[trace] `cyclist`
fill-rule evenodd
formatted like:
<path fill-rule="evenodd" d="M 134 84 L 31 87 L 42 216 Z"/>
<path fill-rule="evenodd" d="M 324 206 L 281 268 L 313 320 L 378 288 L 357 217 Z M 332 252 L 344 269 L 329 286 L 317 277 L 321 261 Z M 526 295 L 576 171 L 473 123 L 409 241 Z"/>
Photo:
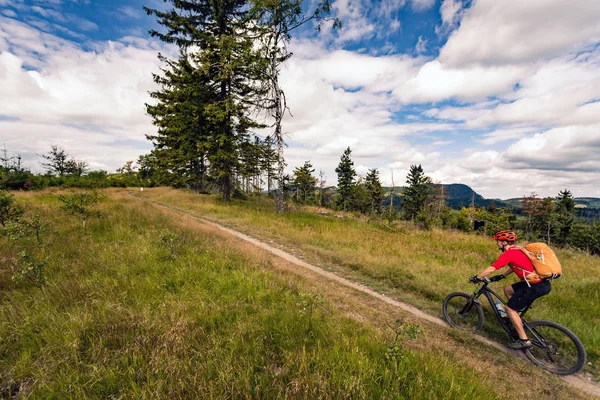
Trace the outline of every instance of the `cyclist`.
<path fill-rule="evenodd" d="M 509 343 L 509 347 L 516 350 L 531 348 L 532 344 L 527 337 L 520 317 L 519 312 L 532 304 L 534 300 L 551 292 L 551 285 L 549 280 L 526 281 L 525 276 L 534 271 L 534 267 L 528 257 L 514 244 L 517 239 L 517 235 L 513 232 L 509 230 L 504 230 L 496 233 L 493 238 L 502 254 L 494 263 L 479 274 L 470 278 L 470 282 L 476 282 L 499 269 L 508 265 L 509 269 L 503 274 L 492 277 L 490 281 L 494 282 L 502 279 L 514 272 L 521 280 L 521 281 L 504 288 L 504 292 L 508 300 L 506 312 L 510 320 L 515 328 L 519 338 L 513 342 Z"/>

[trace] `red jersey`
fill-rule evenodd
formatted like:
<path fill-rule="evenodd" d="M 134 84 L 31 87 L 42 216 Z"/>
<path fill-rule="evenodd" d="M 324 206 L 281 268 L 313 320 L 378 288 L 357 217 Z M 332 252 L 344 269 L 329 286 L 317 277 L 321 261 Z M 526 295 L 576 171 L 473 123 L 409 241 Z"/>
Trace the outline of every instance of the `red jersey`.
<path fill-rule="evenodd" d="M 521 269 L 525 270 L 529 272 L 534 272 L 534 268 L 529 258 L 518 248 L 518 247 L 514 246 L 509 248 L 505 251 L 502 254 L 495 262 L 490 265 L 496 269 L 496 270 L 508 265 L 512 270 L 520 279 L 524 279 L 524 274 Z"/>

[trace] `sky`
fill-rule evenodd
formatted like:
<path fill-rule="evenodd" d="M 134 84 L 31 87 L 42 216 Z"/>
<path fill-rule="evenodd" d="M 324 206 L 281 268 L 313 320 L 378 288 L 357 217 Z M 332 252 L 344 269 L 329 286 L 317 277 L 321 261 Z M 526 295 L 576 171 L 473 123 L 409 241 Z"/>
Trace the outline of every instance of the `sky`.
<path fill-rule="evenodd" d="M 465 183 L 486 198 L 520 197 L 535 192 L 541 196 L 556 196 L 560 190 L 569 189 L 576 197 L 600 197 L 600 0 L 332 0 L 332 16 L 341 19 L 343 28 L 335 31 L 327 22 L 318 33 L 311 25 L 295 33 L 289 47 L 294 54 L 280 72 L 290 111 L 283 122 L 287 140 L 286 157 L 289 173 L 308 160 L 326 175 L 328 184 L 337 184 L 335 169 L 345 148 L 350 147 L 357 172 L 364 176 L 369 168 L 378 168 L 385 185 L 404 185 L 409 166 L 421 164 L 426 174 L 440 183 Z M 40 156 L 57 144 L 75 158 L 87 161 L 91 168 L 113 171 L 153 149 L 144 136 L 156 132 L 143 108 L 151 100 L 147 92 L 157 89 L 151 75 L 159 71 L 158 52 L 174 57 L 177 50 L 151 38 L 148 33 L 157 23 L 143 12 L 142 6 L 166 8 L 162 0 L 0 0 L 0 143 L 12 154 L 20 154 L 32 171 L 41 172 Z M 315 2 L 307 0 L 306 10 Z"/>

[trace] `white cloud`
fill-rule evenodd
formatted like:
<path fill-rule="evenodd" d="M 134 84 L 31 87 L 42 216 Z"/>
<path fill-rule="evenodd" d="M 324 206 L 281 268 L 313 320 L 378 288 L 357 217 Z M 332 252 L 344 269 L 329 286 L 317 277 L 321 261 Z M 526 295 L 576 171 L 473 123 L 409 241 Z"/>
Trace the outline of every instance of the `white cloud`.
<path fill-rule="evenodd" d="M 467 68 L 457 69 L 448 68 L 438 61 L 434 60 L 423 65 L 416 76 L 394 90 L 394 95 L 405 103 L 436 102 L 452 98 L 467 101 L 482 100 L 490 96 L 497 96 L 505 94 L 511 91 L 514 84 L 518 82 L 527 69 L 522 67 L 488 67 L 472 66 Z"/>
<path fill-rule="evenodd" d="M 522 139 L 508 148 L 506 152 L 506 159 L 514 169 L 526 167 L 544 170 L 566 170 L 596 172 L 600 171 L 600 128 L 600 124 L 588 126 L 574 126 L 557 128 Z"/>
<path fill-rule="evenodd" d="M 138 19 L 142 16 L 140 12 L 137 10 L 131 7 L 127 6 L 123 6 L 118 8 L 118 11 L 124 15 L 131 18 Z"/>
<path fill-rule="evenodd" d="M 6 16 L 9 17 L 13 18 L 17 16 L 16 12 L 12 11 L 14 10 L 6 9 L 2 9 L 4 10 L 0 10 L 0 14 L 1 13 Z"/>
<path fill-rule="evenodd" d="M 485 134 L 479 139 L 477 141 L 483 144 L 488 145 L 494 145 L 498 143 L 521 138 L 537 130 L 533 127 L 523 127 L 519 128 L 515 128 L 497 129 L 492 132 Z"/>
<path fill-rule="evenodd" d="M 426 48 L 428 40 L 423 38 L 424 37 L 420 36 L 419 35 L 417 43 L 415 46 L 415 50 L 418 54 L 426 52 Z"/>
<path fill-rule="evenodd" d="M 336 0 L 332 6 L 335 16 L 342 20 L 344 25 L 342 29 L 338 31 L 337 41 L 342 43 L 356 41 L 370 38 L 375 34 L 376 26 L 368 17 L 369 8 L 360 0 Z"/>
<path fill-rule="evenodd" d="M 463 5 L 460 0 L 443 0 L 442 5 L 441 3 L 440 11 L 442 22 L 441 26 L 436 27 L 436 33 L 440 34 L 444 34 L 456 28 L 461 17 L 462 13 Z"/>
<path fill-rule="evenodd" d="M 600 2 L 596 0 L 580 0 L 575 3 L 561 0 L 502 0 L 479 0 L 473 2 L 472 7 L 465 11 L 459 28 L 453 32 L 440 53 L 440 61 L 451 66 L 461 66 L 476 63 L 487 65 L 496 65 L 529 62 L 557 56 L 569 52 L 577 51 L 600 41 Z"/>
<path fill-rule="evenodd" d="M 0 85 L 2 92 L 0 99 L 0 115 L 20 119 L 16 121 L 2 121 L 1 132 L 11 132 L 6 141 L 11 150 L 30 154 L 46 152 L 51 144 L 62 144 L 75 157 L 88 159 L 91 164 L 113 169 L 122 164 L 126 155 L 130 160 L 135 153 L 147 152 L 148 143 L 144 135 L 155 131 L 144 111 L 144 102 L 151 102 L 147 91 L 155 89 L 150 72 L 158 70 L 157 45 L 140 39 L 135 45 L 117 42 L 108 42 L 101 44 L 89 44 L 95 51 L 85 51 L 69 42 L 39 31 L 17 21 L 0 18 L 0 39 L 4 40 L 6 46 L 0 45 Z M 124 141 L 134 148 L 118 145 L 119 141 Z M 32 64 L 36 69 L 24 68 Z M 164 48 L 168 55 L 171 50 Z"/>
<path fill-rule="evenodd" d="M 425 11 L 431 8 L 435 4 L 435 0 L 411 0 L 412 9 L 418 12 Z"/>
<path fill-rule="evenodd" d="M 45 8 L 38 6 L 33 6 L 29 9 L 47 18 L 54 20 L 55 22 L 64 24 L 69 23 L 73 24 L 79 29 L 86 31 L 93 31 L 98 30 L 98 25 L 93 22 L 81 17 L 71 13 L 64 13 L 57 11 L 53 9 Z"/>

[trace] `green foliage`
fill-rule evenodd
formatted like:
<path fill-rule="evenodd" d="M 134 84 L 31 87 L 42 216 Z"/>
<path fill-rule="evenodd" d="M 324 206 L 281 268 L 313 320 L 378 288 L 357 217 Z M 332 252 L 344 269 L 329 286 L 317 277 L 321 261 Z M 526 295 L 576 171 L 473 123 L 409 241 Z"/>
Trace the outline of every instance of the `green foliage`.
<path fill-rule="evenodd" d="M 562 191 L 560 191 L 556 199 L 556 222 L 558 231 L 557 242 L 559 245 L 563 245 L 568 242 L 573 226 L 575 214 L 575 200 L 570 191 L 566 189 Z"/>
<path fill-rule="evenodd" d="M 370 202 L 370 209 L 371 213 L 379 214 L 381 211 L 381 204 L 383 200 L 384 196 L 384 192 L 379 176 L 379 170 L 375 169 L 370 169 L 365 177 L 364 183 Z"/>
<path fill-rule="evenodd" d="M 278 161 L 278 156 L 276 151 L 273 146 L 275 145 L 275 141 L 272 135 L 268 135 L 262 143 L 262 156 L 260 160 L 260 164 L 261 170 L 266 174 L 267 192 L 269 194 L 271 194 L 272 188 L 272 183 L 276 175 L 276 165 Z"/>
<path fill-rule="evenodd" d="M 266 93 L 266 89 L 260 84 L 266 78 L 264 72 L 267 62 L 255 40 L 260 34 L 260 27 L 250 21 L 252 11 L 245 1 L 237 0 L 215 2 L 170 0 L 173 9 L 165 11 L 144 7 L 147 13 L 156 17 L 158 24 L 166 28 L 166 34 L 152 29 L 151 35 L 167 43 L 176 44 L 181 49 L 178 61 L 172 61 L 160 56 L 167 65 L 162 75 L 154 75 L 155 81 L 163 87 L 150 95 L 159 101 L 154 105 L 147 105 L 147 111 L 159 129 L 158 136 L 149 136 L 155 145 L 154 155 L 163 169 L 173 171 L 176 178 L 187 180 L 188 175 L 195 179 L 202 190 L 206 159 L 210 164 L 210 168 L 222 191 L 224 200 L 229 201 L 234 187 L 233 174 L 242 171 L 240 158 L 248 141 L 249 129 L 264 127 L 252 118 L 252 109 Z M 191 46 L 202 50 L 192 51 Z"/>
<path fill-rule="evenodd" d="M 364 179 L 360 178 L 355 184 L 351 193 L 349 205 L 349 210 L 353 211 L 357 211 L 361 213 L 367 213 L 371 211 L 372 202 L 372 198 L 369 192 L 366 184 Z"/>
<path fill-rule="evenodd" d="M 0 223 L 4 228 L 9 221 L 17 219 L 23 212 L 21 208 L 16 204 L 13 196 L 5 191 L 0 190 Z"/>
<path fill-rule="evenodd" d="M 420 326 L 402 319 L 395 320 L 394 326 L 390 328 L 394 334 L 394 338 L 389 343 L 386 352 L 386 358 L 389 360 L 398 360 L 404 358 L 407 352 L 404 348 L 403 343 L 407 338 L 415 340 L 421 332 Z"/>
<path fill-rule="evenodd" d="M 100 218 L 103 214 L 93 208 L 100 200 L 100 194 L 96 191 L 89 192 L 84 192 L 74 193 L 70 195 L 61 195 L 57 197 L 62 204 L 60 209 L 70 214 L 78 216 L 81 220 L 83 229 L 85 228 L 87 219 L 94 217 Z"/>
<path fill-rule="evenodd" d="M 40 289 L 44 286 L 46 282 L 44 272 L 47 265 L 47 260 L 41 261 L 37 261 L 32 255 L 25 251 L 23 251 L 19 254 L 19 258 L 17 264 L 14 268 L 14 273 L 12 277 L 12 281 L 18 282 L 23 280 L 27 280 Z"/>
<path fill-rule="evenodd" d="M 352 150 L 348 147 L 343 154 L 338 165 L 335 170 L 338 176 L 337 194 L 336 201 L 336 206 L 343 211 L 348 210 L 351 203 L 352 195 L 355 189 L 355 184 L 356 172 L 354 168 L 354 164 L 350 157 Z"/>
<path fill-rule="evenodd" d="M 450 216 L 452 212 L 451 208 L 447 205 L 446 200 L 448 197 L 443 185 L 439 184 L 431 184 L 425 203 L 421 211 L 416 215 L 415 222 L 423 228 L 429 230 L 434 226 L 439 227 L 450 227 Z"/>
<path fill-rule="evenodd" d="M 32 215 L 24 215 L 15 219 L 6 227 L 10 238 L 14 240 L 18 240 L 24 237 L 33 236 L 36 238 L 38 245 L 42 245 L 42 234 L 48 232 L 50 229 L 50 224 L 41 214 L 34 214 Z"/>
<path fill-rule="evenodd" d="M 298 308 L 298 313 L 305 317 L 306 322 L 306 326 L 305 337 L 309 337 L 314 334 L 313 323 L 314 315 L 318 308 L 326 304 L 324 296 L 320 294 L 299 292 L 298 297 L 298 302 L 295 304 Z"/>
<path fill-rule="evenodd" d="M 146 104 L 146 110 L 159 130 L 156 135 L 146 135 L 152 141 L 155 147 L 151 154 L 140 158 L 140 170 L 147 177 L 152 177 L 169 185 L 190 187 L 201 192 L 206 191 L 206 178 L 208 167 L 208 149 L 210 145 L 210 132 L 212 128 L 207 120 L 205 105 L 213 95 L 206 78 L 199 69 L 194 67 L 183 52 L 178 60 L 172 61 L 162 56 L 158 57 L 168 66 L 162 69 L 163 75 L 154 75 L 154 81 L 162 88 L 150 94 L 157 102 L 153 104 Z"/>
<path fill-rule="evenodd" d="M 41 164 L 47 170 L 49 174 L 55 174 L 60 176 L 67 175 L 83 176 L 88 170 L 88 166 L 87 162 L 81 160 L 77 160 L 69 157 L 65 150 L 57 146 L 53 145 L 49 153 L 41 156 L 47 161 Z"/>
<path fill-rule="evenodd" d="M 305 161 L 304 166 L 295 168 L 293 175 L 292 185 L 295 190 L 294 198 L 297 202 L 304 203 L 313 203 L 315 199 L 315 195 L 317 187 L 317 178 L 312 175 L 315 170 L 310 162 L 311 161 Z"/>
<path fill-rule="evenodd" d="M 422 166 L 411 165 L 406 182 L 408 186 L 404 192 L 402 205 L 403 217 L 408 220 L 414 220 L 423 209 L 426 203 L 427 197 L 430 191 L 430 187 L 431 179 L 425 175 Z"/>
<path fill-rule="evenodd" d="M 576 221 L 572 226 L 569 237 L 566 244 L 593 254 L 600 255 L 600 221 L 597 221 L 594 225 L 590 225 Z"/>

